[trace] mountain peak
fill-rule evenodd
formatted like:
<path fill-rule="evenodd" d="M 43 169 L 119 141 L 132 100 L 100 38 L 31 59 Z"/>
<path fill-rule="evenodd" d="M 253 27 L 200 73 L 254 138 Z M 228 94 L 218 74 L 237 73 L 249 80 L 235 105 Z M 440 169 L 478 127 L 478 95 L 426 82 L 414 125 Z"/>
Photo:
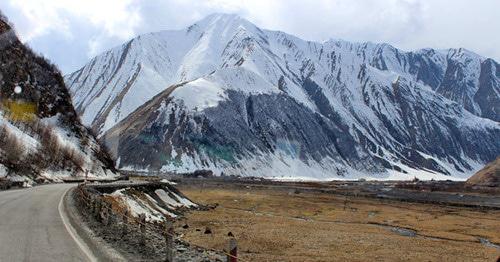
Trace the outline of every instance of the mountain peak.
<path fill-rule="evenodd" d="M 234 28 L 232 29 L 240 28 L 244 28 L 251 31 L 257 30 L 257 27 L 252 23 L 247 20 L 236 14 L 218 13 L 214 13 L 202 19 L 194 24 L 193 26 L 197 26 L 201 28 L 203 32 L 214 28 L 218 28 L 219 30 L 223 29 L 227 29 Z"/>

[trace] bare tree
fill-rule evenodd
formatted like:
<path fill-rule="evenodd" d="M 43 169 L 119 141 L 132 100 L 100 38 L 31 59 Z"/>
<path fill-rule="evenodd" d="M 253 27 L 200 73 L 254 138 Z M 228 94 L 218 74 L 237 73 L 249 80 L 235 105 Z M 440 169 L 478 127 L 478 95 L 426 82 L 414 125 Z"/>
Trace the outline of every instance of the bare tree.
<path fill-rule="evenodd" d="M 39 133 L 41 146 L 41 150 L 47 159 L 51 160 L 56 162 L 61 159 L 61 147 L 58 136 L 54 131 L 53 127 L 49 125 L 42 124 L 39 129 Z"/>
<path fill-rule="evenodd" d="M 19 164 L 17 163 L 21 162 L 25 151 L 25 148 L 22 142 L 15 133 L 14 134 L 4 122 L 0 126 L 0 148 L 5 154 L 5 158 L 8 163 L 12 165 Z"/>

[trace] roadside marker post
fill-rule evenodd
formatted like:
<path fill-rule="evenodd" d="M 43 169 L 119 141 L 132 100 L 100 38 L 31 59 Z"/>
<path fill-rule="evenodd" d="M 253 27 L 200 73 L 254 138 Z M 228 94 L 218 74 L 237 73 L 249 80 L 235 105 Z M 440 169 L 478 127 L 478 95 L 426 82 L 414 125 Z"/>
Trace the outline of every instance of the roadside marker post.
<path fill-rule="evenodd" d="M 122 217 L 123 224 L 122 227 L 122 236 L 125 236 L 127 233 L 128 216 L 128 210 L 125 210 Z"/>
<path fill-rule="evenodd" d="M 146 215 L 143 213 L 142 212 L 139 216 L 139 224 L 141 235 L 141 243 L 142 245 L 146 245 Z"/>
<path fill-rule="evenodd" d="M 107 226 L 109 223 L 109 209 L 111 208 L 107 206 L 109 205 L 105 202 L 104 204 L 103 202 L 103 207 L 104 207 L 102 212 L 102 216 L 103 224 Z"/>
<path fill-rule="evenodd" d="M 102 222 L 100 214 L 101 214 L 102 206 L 102 205 L 99 198 L 96 198 L 96 217 L 99 222 Z"/>
<path fill-rule="evenodd" d="M 236 262 L 238 261 L 237 252 L 237 243 L 235 238 L 231 238 L 229 241 L 229 253 L 227 256 L 227 262 Z"/>
<path fill-rule="evenodd" d="M 173 262 L 174 256 L 174 229 L 171 221 L 166 221 L 164 225 L 164 234 L 166 242 L 167 249 L 166 252 L 166 261 L 171 262 Z"/>

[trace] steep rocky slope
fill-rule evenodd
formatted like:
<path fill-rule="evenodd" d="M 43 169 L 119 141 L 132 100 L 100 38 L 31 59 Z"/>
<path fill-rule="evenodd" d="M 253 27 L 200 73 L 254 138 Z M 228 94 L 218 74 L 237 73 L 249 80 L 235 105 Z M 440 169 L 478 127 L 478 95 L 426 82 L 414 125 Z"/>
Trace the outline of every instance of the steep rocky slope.
<path fill-rule="evenodd" d="M 122 168 L 183 171 L 204 168 L 215 169 L 218 173 L 280 177 L 337 178 L 373 177 L 382 178 L 466 178 L 486 162 L 500 154 L 500 88 L 498 63 L 463 49 L 436 50 L 424 49 L 412 52 L 404 52 L 386 44 L 360 43 L 332 40 L 322 43 L 306 41 L 282 32 L 263 30 L 238 16 L 215 14 L 183 30 L 161 32 L 142 35 L 93 59 L 85 67 L 65 77 L 82 120 L 101 135 L 119 159 Z"/>
<path fill-rule="evenodd" d="M 106 176 L 113 175 L 114 164 L 110 157 L 99 145 L 91 132 L 80 123 L 77 114 L 72 105 L 70 94 L 66 88 L 62 76 L 56 67 L 34 53 L 20 42 L 11 26 L 5 17 L 0 14 L 0 98 L 1 102 L 0 113 L 0 178 L 4 180 L 26 181 L 30 183 L 34 181 L 53 180 L 74 175 L 81 175 L 88 172 L 90 176 Z"/>

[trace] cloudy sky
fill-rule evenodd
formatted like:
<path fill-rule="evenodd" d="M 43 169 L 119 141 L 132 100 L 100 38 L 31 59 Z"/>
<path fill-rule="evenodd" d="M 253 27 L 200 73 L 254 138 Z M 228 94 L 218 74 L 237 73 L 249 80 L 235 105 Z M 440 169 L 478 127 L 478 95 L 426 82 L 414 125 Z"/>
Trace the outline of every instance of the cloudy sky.
<path fill-rule="evenodd" d="M 332 38 L 338 38 L 354 41 L 386 42 L 405 50 L 409 50 L 426 47 L 443 48 L 454 47 L 464 47 L 480 54 L 500 61 L 500 21 L 498 14 L 500 7 L 499 0 L 303 0 L 126 0 L 1 0 L 0 9 L 14 24 L 22 40 L 57 64 L 64 73 L 69 73 L 79 68 L 94 56 L 139 34 L 168 29 L 178 29 L 183 28 L 212 13 L 236 13 L 263 28 L 284 31 L 308 40 L 322 41 Z"/>

